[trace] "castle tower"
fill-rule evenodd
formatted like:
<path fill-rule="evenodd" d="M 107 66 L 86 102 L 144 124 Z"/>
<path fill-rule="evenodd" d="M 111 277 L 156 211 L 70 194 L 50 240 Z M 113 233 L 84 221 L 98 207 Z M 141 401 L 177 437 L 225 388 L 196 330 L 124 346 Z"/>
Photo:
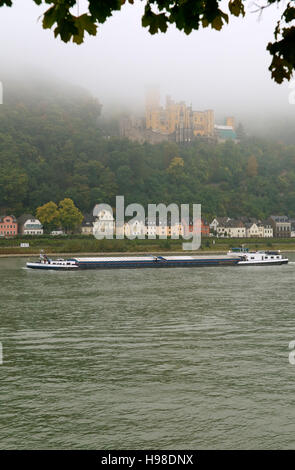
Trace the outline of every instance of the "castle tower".
<path fill-rule="evenodd" d="M 234 130 L 235 126 L 235 122 L 234 117 L 230 116 L 231 117 L 226 117 L 225 124 L 227 126 L 229 126 L 233 128 Z"/>
<path fill-rule="evenodd" d="M 205 111 L 206 115 L 206 125 L 207 123 L 206 130 L 206 134 L 209 136 L 213 136 L 214 134 L 214 111 L 212 110 L 207 110 Z"/>
<path fill-rule="evenodd" d="M 159 117 L 158 115 L 160 108 L 160 96 L 159 89 L 156 87 L 152 87 L 147 90 L 146 95 L 146 128 L 149 129 L 151 128 L 154 129 L 157 127 L 157 122 Z"/>

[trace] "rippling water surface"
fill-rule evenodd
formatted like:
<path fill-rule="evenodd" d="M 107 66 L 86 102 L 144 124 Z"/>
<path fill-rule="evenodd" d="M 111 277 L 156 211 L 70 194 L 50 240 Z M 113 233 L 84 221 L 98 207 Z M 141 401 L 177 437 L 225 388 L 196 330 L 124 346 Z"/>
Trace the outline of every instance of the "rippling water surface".
<path fill-rule="evenodd" d="M 4 361 L 0 368 L 1 385 L 0 432 L 1 449 L 186 449 L 283 449 L 295 447 L 295 367 L 288 363 L 289 342 L 295 339 L 295 256 L 288 256 L 294 262 L 282 267 L 229 267 L 188 269 L 91 271 L 67 272 L 40 272 L 23 269 L 26 259 L 0 259 L 1 322 L 0 331 Z"/>

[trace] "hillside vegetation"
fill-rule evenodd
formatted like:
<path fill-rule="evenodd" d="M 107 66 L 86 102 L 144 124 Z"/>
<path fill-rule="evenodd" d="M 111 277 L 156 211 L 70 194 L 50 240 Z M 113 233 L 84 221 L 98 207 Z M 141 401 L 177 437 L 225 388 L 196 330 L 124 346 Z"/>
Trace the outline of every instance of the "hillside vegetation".
<path fill-rule="evenodd" d="M 57 202 L 66 197 L 72 198 L 82 212 L 90 212 L 96 203 L 103 202 L 114 205 L 116 195 L 124 195 L 127 203 L 136 202 L 145 205 L 149 203 L 202 203 L 202 214 L 208 218 L 214 215 L 236 217 L 243 215 L 263 218 L 273 213 L 285 213 L 295 217 L 295 147 L 256 138 L 246 138 L 239 144 L 232 143 L 214 144 L 197 141 L 189 145 L 177 145 L 173 143 L 165 143 L 157 145 L 140 144 L 108 135 L 109 130 L 100 116 L 101 105 L 86 93 L 68 95 L 60 93 L 56 94 L 51 90 L 50 94 L 40 96 L 36 99 L 9 98 L 0 108 L 0 213 L 12 213 L 18 216 L 24 212 L 35 212 L 37 207 L 49 201 Z"/>

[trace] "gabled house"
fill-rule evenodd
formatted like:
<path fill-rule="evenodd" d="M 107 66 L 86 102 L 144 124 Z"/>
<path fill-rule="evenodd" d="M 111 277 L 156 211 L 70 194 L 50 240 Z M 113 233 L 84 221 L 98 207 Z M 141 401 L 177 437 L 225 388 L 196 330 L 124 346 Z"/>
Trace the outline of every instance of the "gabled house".
<path fill-rule="evenodd" d="M 146 231 L 146 227 L 144 222 L 139 220 L 130 220 L 124 224 L 124 233 L 126 237 L 132 237 L 137 238 L 135 237 L 145 236 Z"/>
<path fill-rule="evenodd" d="M 223 226 L 231 219 L 228 217 L 215 217 L 209 225 L 210 231 L 213 232 L 217 232 L 217 227 L 219 226 Z"/>
<path fill-rule="evenodd" d="M 43 226 L 39 220 L 35 218 L 32 214 L 24 214 L 18 218 L 18 221 L 19 233 L 25 235 L 43 235 Z"/>
<path fill-rule="evenodd" d="M 229 221 L 217 226 L 217 236 L 219 237 L 240 238 L 245 238 L 246 236 L 246 228 L 243 222 L 239 220 L 230 219 Z"/>
<path fill-rule="evenodd" d="M 158 231 L 157 226 L 157 222 L 155 221 L 151 221 L 146 218 L 145 227 L 145 231 L 148 238 L 150 237 L 155 238 L 156 238 Z"/>
<path fill-rule="evenodd" d="M 115 230 L 115 221 L 112 212 L 108 210 L 99 208 L 99 205 L 96 205 L 93 210 L 93 215 L 95 219 L 93 226 L 93 234 L 99 236 L 103 238 L 108 237 L 112 238 Z"/>
<path fill-rule="evenodd" d="M 245 224 L 246 232 L 246 237 L 249 238 L 253 237 L 257 238 L 261 238 L 264 237 L 264 228 L 261 224 L 252 222 L 249 222 Z"/>
<path fill-rule="evenodd" d="M 84 218 L 81 225 L 81 233 L 85 235 L 93 235 L 93 225 L 95 221 L 95 217 L 91 214 L 84 214 Z"/>
<path fill-rule="evenodd" d="M 264 234 L 263 235 L 264 238 L 269 238 L 273 237 L 273 228 L 270 219 L 266 219 L 261 222 L 261 224 L 263 227 Z"/>
<path fill-rule="evenodd" d="M 156 230 L 157 236 L 161 237 L 162 236 L 163 238 L 167 238 L 168 234 L 168 222 L 161 223 L 163 222 L 159 220 L 157 223 Z"/>

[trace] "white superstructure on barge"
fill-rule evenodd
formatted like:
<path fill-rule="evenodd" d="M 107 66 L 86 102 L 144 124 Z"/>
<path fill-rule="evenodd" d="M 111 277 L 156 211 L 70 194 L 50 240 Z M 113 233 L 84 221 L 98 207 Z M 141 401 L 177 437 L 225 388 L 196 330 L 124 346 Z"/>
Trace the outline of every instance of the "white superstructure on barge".
<path fill-rule="evenodd" d="M 255 265 L 259 266 L 260 265 L 268 266 L 266 265 L 280 265 L 288 263 L 288 258 L 281 254 L 280 250 L 258 251 L 250 251 L 246 248 L 242 247 L 243 248 L 234 248 L 226 254 L 231 258 L 235 256 L 239 258 L 238 265 L 240 266 Z"/>

